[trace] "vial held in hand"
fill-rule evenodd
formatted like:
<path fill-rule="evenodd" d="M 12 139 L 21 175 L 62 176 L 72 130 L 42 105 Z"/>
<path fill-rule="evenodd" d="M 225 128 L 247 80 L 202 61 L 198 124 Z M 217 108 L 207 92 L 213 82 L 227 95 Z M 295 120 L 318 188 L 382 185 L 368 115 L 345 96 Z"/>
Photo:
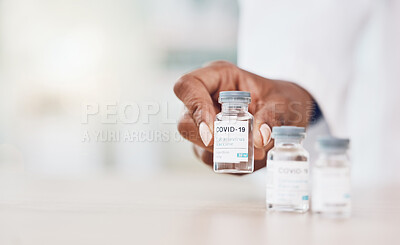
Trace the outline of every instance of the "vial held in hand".
<path fill-rule="evenodd" d="M 302 141 L 305 137 L 305 128 L 301 127 L 285 126 L 273 127 L 272 134 L 272 138 L 274 138 L 274 147 L 268 152 L 267 159 L 267 185 L 266 202 L 268 210 L 284 211 L 305 213 L 309 208 L 309 153 L 302 147 Z"/>
<path fill-rule="evenodd" d="M 250 93 L 241 91 L 224 91 L 219 93 L 219 103 L 221 103 L 221 112 L 217 114 L 214 126 L 214 148 L 213 153 L 214 171 L 218 173 L 251 173 L 254 169 L 254 161 L 253 154 L 254 150 L 253 135 L 253 117 L 248 111 L 248 106 L 251 101 Z"/>

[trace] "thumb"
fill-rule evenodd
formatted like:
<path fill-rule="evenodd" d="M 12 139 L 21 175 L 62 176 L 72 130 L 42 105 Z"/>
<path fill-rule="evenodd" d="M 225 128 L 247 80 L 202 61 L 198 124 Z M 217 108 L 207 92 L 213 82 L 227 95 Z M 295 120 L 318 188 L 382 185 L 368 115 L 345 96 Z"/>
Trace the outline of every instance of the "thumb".
<path fill-rule="evenodd" d="M 254 140 L 254 144 L 256 148 L 263 148 L 266 146 L 267 146 L 271 139 L 271 129 L 269 125 L 267 123 L 256 119 L 255 121 L 253 134 Z"/>

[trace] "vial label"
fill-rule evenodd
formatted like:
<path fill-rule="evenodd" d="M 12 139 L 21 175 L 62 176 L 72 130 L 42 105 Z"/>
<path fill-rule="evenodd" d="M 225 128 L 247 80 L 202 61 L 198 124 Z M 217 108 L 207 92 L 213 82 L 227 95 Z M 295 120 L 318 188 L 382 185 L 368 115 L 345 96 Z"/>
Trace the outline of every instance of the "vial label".
<path fill-rule="evenodd" d="M 267 165 L 267 202 L 276 205 L 288 205 L 299 206 L 304 204 L 308 204 L 309 196 L 309 163 L 306 161 L 286 161 L 268 160 Z"/>
<path fill-rule="evenodd" d="M 248 162 L 248 145 L 249 125 L 248 121 L 215 121 L 214 126 L 214 162 L 233 163 Z"/>
<path fill-rule="evenodd" d="M 351 188 L 350 181 L 350 172 L 349 168 L 314 168 L 312 173 L 313 177 L 312 204 L 312 208 L 314 212 L 331 213 L 349 212 L 351 207 L 351 203 L 350 192 Z"/>

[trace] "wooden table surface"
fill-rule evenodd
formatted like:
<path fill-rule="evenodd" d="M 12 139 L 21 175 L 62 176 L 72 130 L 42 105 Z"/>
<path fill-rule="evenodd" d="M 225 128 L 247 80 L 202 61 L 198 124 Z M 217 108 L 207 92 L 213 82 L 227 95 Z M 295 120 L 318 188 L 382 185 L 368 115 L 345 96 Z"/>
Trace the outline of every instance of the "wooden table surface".
<path fill-rule="evenodd" d="M 163 173 L 145 177 L 120 177 L 111 175 L 81 178 L 41 177 L 18 173 L 0 173 L 0 245 L 17 244 L 59 245 L 94 244 L 256 244 L 379 244 L 400 244 L 400 190 L 399 186 L 373 187 L 362 187 L 353 191 L 353 216 L 346 220 L 337 220 L 325 219 L 311 214 L 267 213 L 265 209 L 265 184 L 262 180 L 263 172 L 242 177 L 215 174 L 211 171 L 204 173 Z"/>

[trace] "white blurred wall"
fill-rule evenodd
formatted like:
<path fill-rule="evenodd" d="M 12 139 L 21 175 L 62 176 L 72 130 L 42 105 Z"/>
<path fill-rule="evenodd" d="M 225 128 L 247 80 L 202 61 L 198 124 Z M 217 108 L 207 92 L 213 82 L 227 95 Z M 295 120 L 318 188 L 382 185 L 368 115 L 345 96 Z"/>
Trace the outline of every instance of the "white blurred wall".
<path fill-rule="evenodd" d="M 0 0 L 0 167 L 4 169 L 23 169 L 28 172 L 54 175 L 87 175 L 110 171 L 141 176 L 164 170 L 195 168 L 199 165 L 191 152 L 190 144 L 172 139 L 135 142 L 112 142 L 108 139 L 101 141 L 82 142 L 84 132 L 167 132 L 171 135 L 176 134 L 176 121 L 183 107 L 172 92 L 173 83 L 180 75 L 210 59 L 227 59 L 235 62 L 236 52 L 237 7 L 235 1 L 225 0 L 212 1 L 202 0 L 130 1 L 126 0 L 106 1 Z M 141 108 L 139 121 L 131 124 L 119 123 L 104 124 L 102 106 L 109 104 L 123 105 L 127 103 L 135 104 L 143 108 L 150 104 L 159 104 L 159 111 L 148 119 Z M 97 104 L 101 113 L 90 117 L 88 123 L 82 123 L 82 107 L 87 104 Z"/>

